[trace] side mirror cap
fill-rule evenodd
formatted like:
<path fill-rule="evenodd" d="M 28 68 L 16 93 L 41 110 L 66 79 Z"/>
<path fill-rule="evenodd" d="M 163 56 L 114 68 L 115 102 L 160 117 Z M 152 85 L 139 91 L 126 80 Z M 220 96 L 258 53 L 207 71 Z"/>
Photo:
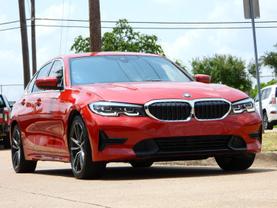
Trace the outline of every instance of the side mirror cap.
<path fill-rule="evenodd" d="M 47 77 L 45 78 L 40 78 L 35 81 L 36 86 L 41 89 L 50 90 L 54 90 L 61 89 L 58 86 L 58 79 L 55 77 Z"/>
<path fill-rule="evenodd" d="M 203 74 L 197 74 L 194 76 L 195 80 L 195 81 L 205 83 L 211 83 L 211 76 Z"/>

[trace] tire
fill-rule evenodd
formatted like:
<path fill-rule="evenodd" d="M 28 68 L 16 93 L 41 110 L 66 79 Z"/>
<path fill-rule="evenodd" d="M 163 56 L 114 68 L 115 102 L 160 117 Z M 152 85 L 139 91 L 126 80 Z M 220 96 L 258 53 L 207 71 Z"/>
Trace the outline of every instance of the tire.
<path fill-rule="evenodd" d="M 131 164 L 133 168 L 148 168 L 152 166 L 153 164 L 153 162 L 151 161 L 133 161 L 129 163 Z"/>
<path fill-rule="evenodd" d="M 25 160 L 25 156 L 24 155 L 22 141 L 20 128 L 16 125 L 13 129 L 12 133 L 11 146 L 12 164 L 14 169 L 16 173 L 33 173 L 35 170 L 37 163 L 37 161 L 31 161 Z"/>
<path fill-rule="evenodd" d="M 265 111 L 263 114 L 263 126 L 265 130 L 272 130 L 273 128 L 273 126 L 270 122 L 269 124 L 267 114 Z"/>
<path fill-rule="evenodd" d="M 250 168 L 253 163 L 255 158 L 255 154 L 249 153 L 245 153 L 245 154 L 230 156 L 221 156 L 215 157 L 215 159 L 220 168 L 226 171 L 241 171 Z"/>
<path fill-rule="evenodd" d="M 81 117 L 79 116 L 75 116 L 72 121 L 70 126 L 69 135 L 69 147 L 71 164 L 73 175 L 78 179 L 83 179 L 98 178 L 102 176 L 104 171 L 106 167 L 106 164 L 104 163 L 93 162 L 92 156 L 91 152 L 92 153 L 88 136 L 87 130 L 83 121 Z"/>

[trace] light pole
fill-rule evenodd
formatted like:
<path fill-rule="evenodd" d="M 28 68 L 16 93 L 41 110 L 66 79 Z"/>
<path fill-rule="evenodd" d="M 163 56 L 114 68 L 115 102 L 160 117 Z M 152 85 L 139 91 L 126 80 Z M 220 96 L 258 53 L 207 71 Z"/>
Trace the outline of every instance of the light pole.
<path fill-rule="evenodd" d="M 260 17 L 259 4 L 259 0 L 244 0 L 244 14 L 246 19 L 251 19 L 252 29 L 253 36 L 254 50 L 255 62 L 256 68 L 257 86 L 258 90 L 259 106 L 259 110 L 261 118 L 263 119 L 263 115 L 261 95 L 261 94 L 260 75 L 258 55 L 257 44 L 256 35 L 255 18 L 256 18 Z"/>

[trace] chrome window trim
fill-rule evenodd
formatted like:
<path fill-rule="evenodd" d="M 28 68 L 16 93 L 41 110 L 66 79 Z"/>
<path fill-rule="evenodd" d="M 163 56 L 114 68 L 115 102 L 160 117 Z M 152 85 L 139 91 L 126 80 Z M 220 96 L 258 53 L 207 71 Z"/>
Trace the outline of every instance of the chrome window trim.
<path fill-rule="evenodd" d="M 144 104 L 144 108 L 147 115 L 152 118 L 163 122 L 187 122 L 194 118 L 199 121 L 216 121 L 225 119 L 230 113 L 232 109 L 232 103 L 229 101 L 225 99 L 221 98 L 204 98 L 202 99 L 187 100 L 179 99 L 164 99 L 152 100 Z M 187 103 L 191 106 L 191 110 L 190 115 L 187 119 L 183 120 L 164 120 L 157 118 L 153 115 L 150 113 L 149 108 L 150 105 L 156 103 L 161 103 L 163 102 L 180 102 Z M 223 101 L 228 103 L 229 105 L 229 109 L 225 115 L 223 117 L 215 119 L 198 119 L 195 115 L 195 109 L 194 107 L 196 102 L 200 102 L 202 101 Z"/>

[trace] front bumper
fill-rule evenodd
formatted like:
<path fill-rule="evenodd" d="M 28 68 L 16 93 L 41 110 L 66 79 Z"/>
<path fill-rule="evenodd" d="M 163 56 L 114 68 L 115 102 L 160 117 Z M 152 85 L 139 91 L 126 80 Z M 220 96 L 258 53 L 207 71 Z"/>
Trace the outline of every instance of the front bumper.
<path fill-rule="evenodd" d="M 125 116 L 115 117 L 105 117 L 94 114 L 87 108 L 83 108 L 82 113 L 87 127 L 92 149 L 92 156 L 95 161 L 127 161 L 145 159 L 150 159 L 154 161 L 163 160 L 188 159 L 199 159 L 214 156 L 218 154 L 234 154 L 244 152 L 256 153 L 261 151 L 261 119 L 257 113 L 245 113 L 227 116 L 226 119 L 214 121 L 198 121 L 194 119 L 187 122 L 162 122 L 149 117 L 129 117 Z M 194 151 L 178 151 L 159 154 L 160 152 L 154 148 L 145 155 L 139 153 L 136 148 L 138 144 L 147 141 L 160 139 L 168 141 L 175 139 L 182 141 L 186 138 L 199 139 L 208 138 L 221 138 L 221 136 L 230 138 L 235 137 L 241 138 L 245 144 L 244 148 L 210 149 Z"/>

